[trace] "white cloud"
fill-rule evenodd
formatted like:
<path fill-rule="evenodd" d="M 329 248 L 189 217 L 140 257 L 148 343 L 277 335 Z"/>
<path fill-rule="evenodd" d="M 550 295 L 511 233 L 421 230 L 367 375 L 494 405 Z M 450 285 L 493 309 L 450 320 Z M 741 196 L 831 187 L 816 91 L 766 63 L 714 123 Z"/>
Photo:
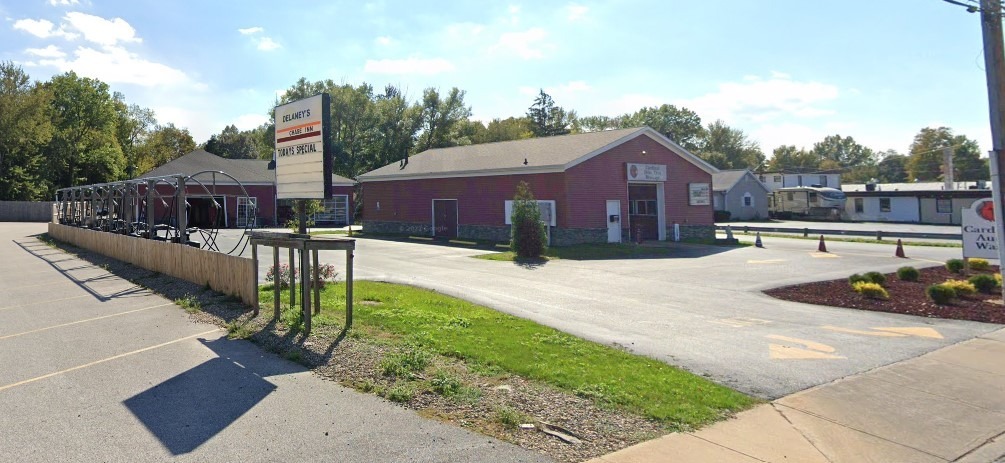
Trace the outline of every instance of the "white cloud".
<path fill-rule="evenodd" d="M 48 3 L 52 6 L 71 6 L 80 4 L 80 0 L 48 0 Z"/>
<path fill-rule="evenodd" d="M 770 79 L 765 79 L 755 76 L 744 77 L 742 82 L 722 83 L 716 92 L 689 99 L 682 100 L 677 103 L 696 112 L 705 120 L 723 119 L 729 123 L 736 123 L 750 121 L 763 123 L 785 117 L 811 118 L 834 114 L 834 111 L 817 106 L 837 99 L 839 92 L 836 86 L 815 82 L 803 82 L 795 81 L 780 73 L 774 73 Z"/>
<path fill-rule="evenodd" d="M 64 58 L 45 59 L 33 64 L 55 67 L 62 72 L 73 71 L 83 76 L 96 78 L 108 83 L 126 83 L 150 87 L 155 86 L 188 84 L 197 90 L 205 87 L 191 81 L 187 75 L 181 71 L 162 64 L 149 61 L 121 47 L 108 46 L 99 51 L 89 47 L 78 47 L 74 52 L 75 57 L 72 61 Z"/>
<path fill-rule="evenodd" d="M 574 22 L 584 18 L 589 11 L 589 7 L 577 4 L 571 4 L 566 6 L 567 16 L 567 21 Z"/>
<path fill-rule="evenodd" d="M 35 20 L 31 19 L 21 19 L 14 22 L 13 28 L 16 30 L 21 30 L 40 38 L 45 38 L 62 36 L 72 40 L 75 36 L 75 34 L 68 33 L 61 27 L 57 29 L 53 23 L 44 19 Z"/>
<path fill-rule="evenodd" d="M 269 122 L 270 118 L 266 115 L 255 113 L 250 114 L 245 114 L 237 117 L 232 123 L 240 130 L 250 130 Z"/>
<path fill-rule="evenodd" d="M 272 38 L 268 37 L 264 37 L 259 40 L 257 47 L 259 50 L 266 51 L 271 51 L 277 49 L 281 47 L 281 45 L 273 40 Z"/>
<path fill-rule="evenodd" d="M 257 27 L 243 28 L 238 29 L 238 32 L 243 35 L 250 35 L 260 33 L 264 31 L 263 27 L 259 27 L 255 26 Z"/>
<path fill-rule="evenodd" d="M 66 54 L 54 45 L 50 45 L 45 48 L 29 48 L 25 50 L 25 53 L 43 58 L 62 58 L 66 56 Z"/>
<path fill-rule="evenodd" d="M 547 32 L 542 28 L 537 27 L 518 32 L 508 32 L 501 34 L 499 40 L 492 48 L 492 50 L 501 50 L 515 54 L 525 60 L 532 59 L 540 59 L 544 57 L 544 50 L 550 50 L 550 46 L 542 42 L 547 38 Z"/>
<path fill-rule="evenodd" d="M 385 36 L 380 36 L 375 39 L 375 43 L 378 45 L 383 46 L 387 46 L 393 43 L 393 39 L 391 37 Z"/>
<path fill-rule="evenodd" d="M 86 40 L 104 46 L 114 46 L 121 42 L 141 42 L 140 38 L 136 36 L 136 30 L 127 22 L 120 18 L 114 18 L 110 20 L 100 17 L 78 12 L 71 12 L 66 14 L 64 18 L 72 28 L 80 32 Z"/>
<path fill-rule="evenodd" d="M 453 64 L 446 59 L 438 58 L 430 59 L 409 58 L 405 59 L 397 59 L 367 60 L 364 67 L 365 72 L 376 74 L 407 74 L 430 75 L 453 71 L 455 68 Z"/>

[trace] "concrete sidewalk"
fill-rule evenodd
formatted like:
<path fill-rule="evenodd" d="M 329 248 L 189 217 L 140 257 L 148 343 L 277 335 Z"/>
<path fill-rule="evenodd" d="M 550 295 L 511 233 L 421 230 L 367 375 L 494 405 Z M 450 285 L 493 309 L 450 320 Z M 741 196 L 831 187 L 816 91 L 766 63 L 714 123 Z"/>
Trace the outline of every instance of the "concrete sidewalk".
<path fill-rule="evenodd" d="M 995 332 L 918 357 L 803 391 L 741 413 L 734 419 L 691 433 L 672 434 L 595 459 L 589 463 L 694 462 L 773 462 L 830 463 L 848 462 L 919 463 L 932 462 L 1001 463 L 1005 461 L 1005 329 Z"/>

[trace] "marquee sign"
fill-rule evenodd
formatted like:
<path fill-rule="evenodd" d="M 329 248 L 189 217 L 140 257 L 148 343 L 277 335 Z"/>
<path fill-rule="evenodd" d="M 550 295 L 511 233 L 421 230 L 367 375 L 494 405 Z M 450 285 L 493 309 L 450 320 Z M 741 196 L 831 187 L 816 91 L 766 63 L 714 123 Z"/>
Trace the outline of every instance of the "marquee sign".
<path fill-rule="evenodd" d="M 643 164 L 627 163 L 627 177 L 628 181 L 650 181 L 654 182 L 661 181 L 666 181 L 667 177 L 667 166 L 660 164 Z"/>
<path fill-rule="evenodd" d="M 711 205 L 711 185 L 708 183 L 688 183 L 689 193 L 689 205 L 693 206 L 706 205 Z"/>
<path fill-rule="evenodd" d="M 998 259 L 998 251 L 995 227 L 995 211 L 992 199 L 978 199 L 968 208 L 964 208 L 961 213 L 962 225 L 963 257 L 968 258 Z"/>
<path fill-rule="evenodd" d="M 276 170 L 277 199 L 330 199 L 332 188 L 332 150 L 330 146 L 328 130 L 330 123 L 330 95 L 325 93 L 276 107 L 274 113 L 275 122 Z"/>

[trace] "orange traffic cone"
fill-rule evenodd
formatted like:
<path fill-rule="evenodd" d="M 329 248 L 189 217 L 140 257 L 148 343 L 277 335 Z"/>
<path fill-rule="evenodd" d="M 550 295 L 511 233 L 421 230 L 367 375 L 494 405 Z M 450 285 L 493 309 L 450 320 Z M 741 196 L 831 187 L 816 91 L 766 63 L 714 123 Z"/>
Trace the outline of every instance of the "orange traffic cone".
<path fill-rule="evenodd" d="M 895 256 L 901 258 L 906 258 L 903 247 L 901 239 L 898 239 L 897 244 L 896 253 L 895 251 Z"/>
<path fill-rule="evenodd" d="M 818 250 L 820 252 L 828 252 L 825 244 L 824 237 L 823 235 L 820 235 Z"/>
<path fill-rule="evenodd" d="M 763 248 L 763 245 L 760 234 L 761 233 L 757 232 L 755 242 L 755 246 L 759 248 Z"/>

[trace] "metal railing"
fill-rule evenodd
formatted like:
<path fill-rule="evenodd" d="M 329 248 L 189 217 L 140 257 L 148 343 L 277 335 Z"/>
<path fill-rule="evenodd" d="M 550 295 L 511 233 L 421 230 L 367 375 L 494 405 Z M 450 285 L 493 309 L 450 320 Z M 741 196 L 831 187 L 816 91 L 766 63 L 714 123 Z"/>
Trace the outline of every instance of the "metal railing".
<path fill-rule="evenodd" d="M 742 226 L 716 225 L 716 231 L 724 231 L 729 227 L 734 233 L 741 232 L 748 233 L 753 232 L 799 234 L 805 237 L 812 235 L 833 235 L 852 236 L 871 237 L 877 240 L 881 240 L 885 238 L 905 238 L 951 240 L 961 241 L 963 236 L 959 233 L 940 233 L 918 232 L 887 231 L 879 230 L 872 231 L 864 230 L 843 230 L 783 227 Z"/>

